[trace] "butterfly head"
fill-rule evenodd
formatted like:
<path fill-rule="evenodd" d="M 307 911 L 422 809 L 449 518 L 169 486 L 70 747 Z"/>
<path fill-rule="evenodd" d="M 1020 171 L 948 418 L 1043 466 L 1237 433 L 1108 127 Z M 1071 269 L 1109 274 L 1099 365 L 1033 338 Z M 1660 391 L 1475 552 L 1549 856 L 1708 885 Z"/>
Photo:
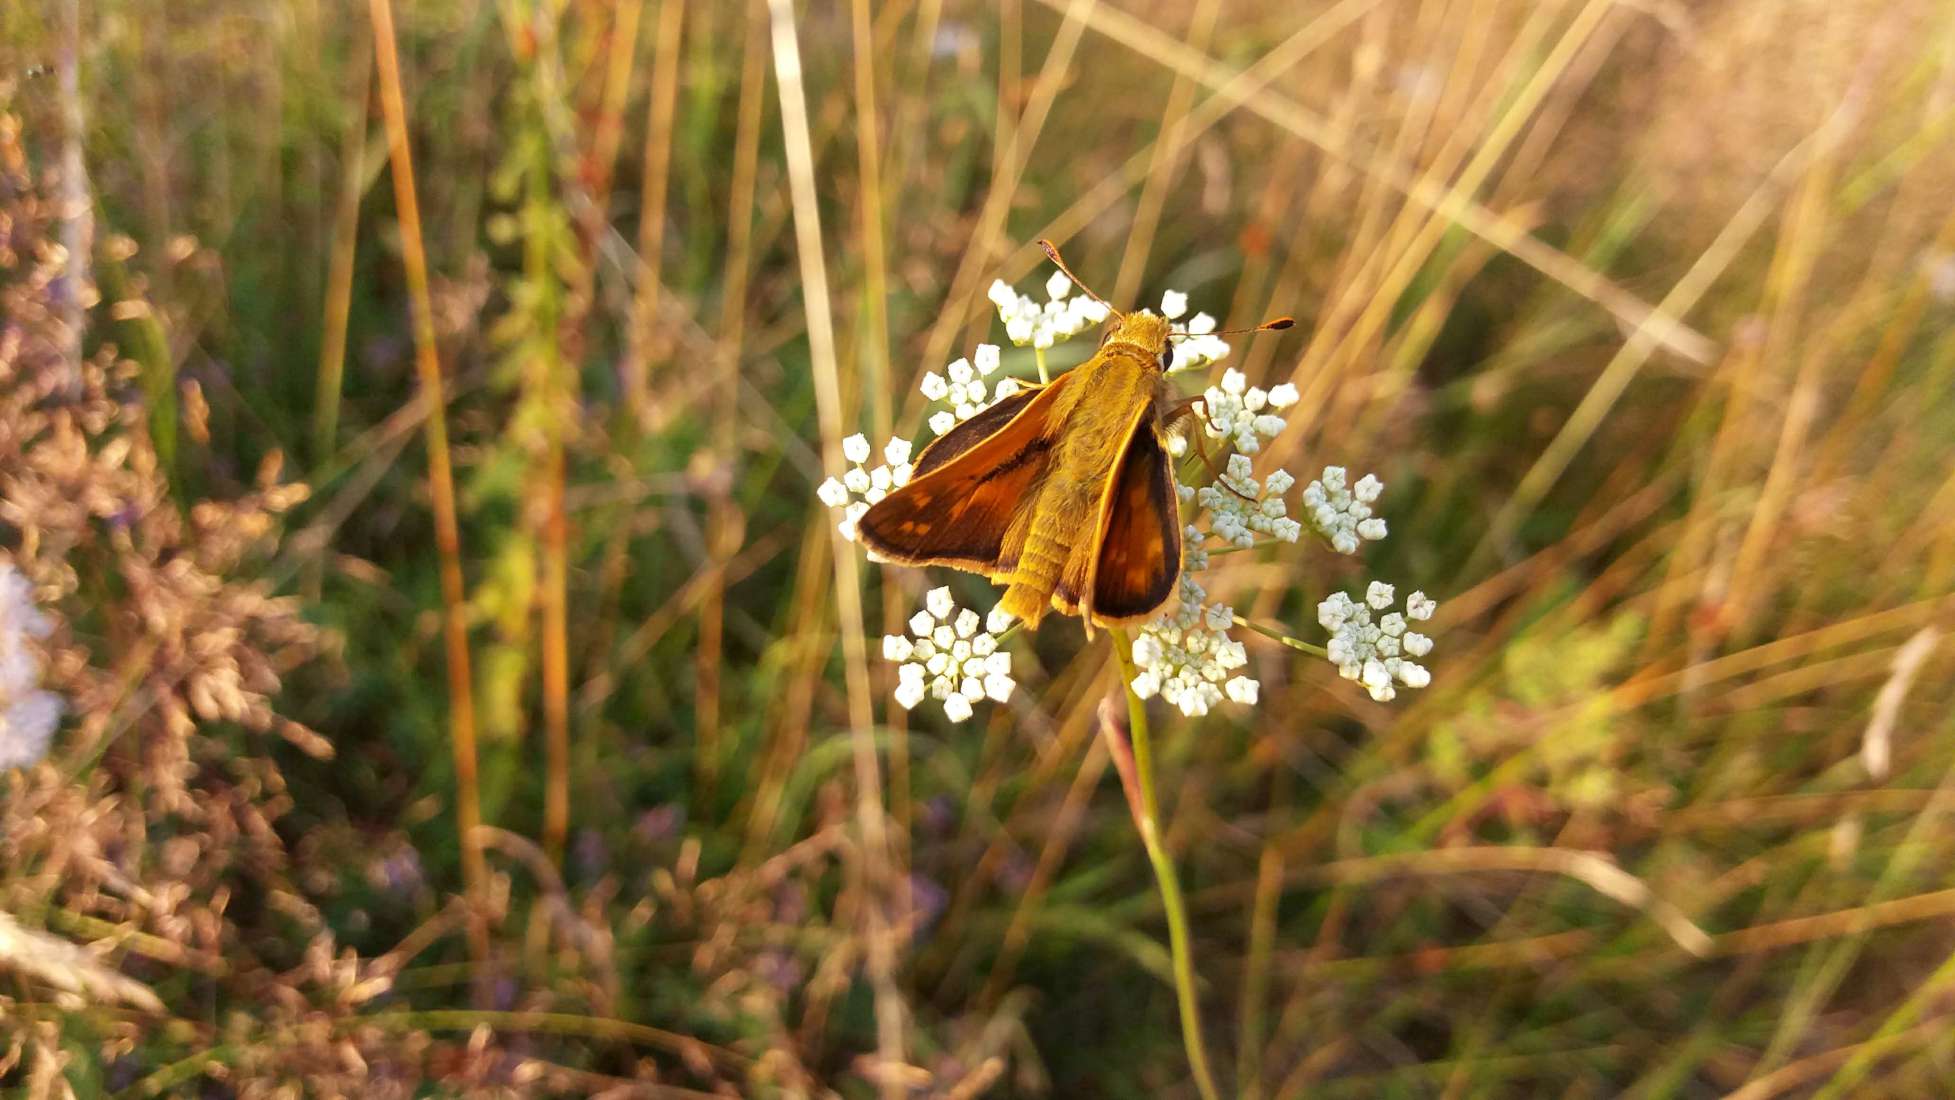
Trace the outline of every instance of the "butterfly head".
<path fill-rule="evenodd" d="M 1116 315 L 1114 326 L 1104 341 L 1105 346 L 1120 344 L 1134 347 L 1159 360 L 1168 353 L 1171 331 L 1170 322 L 1165 318 L 1149 312 L 1136 311 Z"/>

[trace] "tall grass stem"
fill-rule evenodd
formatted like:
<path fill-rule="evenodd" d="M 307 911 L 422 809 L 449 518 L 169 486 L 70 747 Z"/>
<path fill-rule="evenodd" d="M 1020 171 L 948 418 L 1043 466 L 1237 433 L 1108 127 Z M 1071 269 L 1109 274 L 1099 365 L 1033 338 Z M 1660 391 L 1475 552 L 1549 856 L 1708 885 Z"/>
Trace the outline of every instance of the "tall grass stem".
<path fill-rule="evenodd" d="M 432 301 L 411 159 L 406 109 L 399 68 L 391 0 L 370 0 L 370 15 L 401 237 L 403 259 L 410 298 L 417 369 L 428 411 L 426 420 L 430 488 L 438 556 L 450 701 L 450 732 L 456 781 L 456 811 L 465 891 L 471 902 L 470 946 L 477 960 L 487 955 L 487 931 L 483 916 L 486 865 L 478 834 L 481 821 L 476 722 L 460 543 L 447 430 L 443 375 L 438 355 Z"/>

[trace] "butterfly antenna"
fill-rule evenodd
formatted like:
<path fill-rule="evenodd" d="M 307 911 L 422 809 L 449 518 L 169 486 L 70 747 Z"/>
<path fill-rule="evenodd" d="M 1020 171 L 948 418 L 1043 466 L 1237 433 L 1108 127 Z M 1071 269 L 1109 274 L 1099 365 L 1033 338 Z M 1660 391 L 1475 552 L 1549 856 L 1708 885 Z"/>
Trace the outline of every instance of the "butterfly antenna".
<path fill-rule="evenodd" d="M 1078 289 L 1089 297 L 1109 310 L 1114 317 L 1124 316 L 1124 312 L 1113 306 L 1089 287 L 1070 269 L 1061 256 L 1056 245 L 1048 239 L 1041 238 L 1037 242 L 1048 257 L 1062 273 L 1066 275 Z"/>
<path fill-rule="evenodd" d="M 1282 331 L 1292 328 L 1295 323 L 1293 318 L 1288 316 L 1282 316 L 1264 322 L 1254 327 L 1214 331 L 1206 334 L 1216 336 L 1263 332 L 1268 331 Z M 1175 333 L 1175 337 L 1182 337 L 1189 334 Z"/>

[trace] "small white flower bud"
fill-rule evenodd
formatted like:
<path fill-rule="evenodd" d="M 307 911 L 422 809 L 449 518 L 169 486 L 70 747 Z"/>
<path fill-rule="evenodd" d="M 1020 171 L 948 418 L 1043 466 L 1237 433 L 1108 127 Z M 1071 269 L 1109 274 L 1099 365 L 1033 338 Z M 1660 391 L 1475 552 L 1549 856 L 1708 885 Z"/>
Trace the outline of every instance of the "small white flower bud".
<path fill-rule="evenodd" d="M 926 686 L 921 678 L 904 680 L 899 683 L 894 694 L 895 701 L 906 710 L 913 709 L 926 696 Z"/>
<path fill-rule="evenodd" d="M 947 621 L 955 610 L 954 598 L 948 586 L 941 586 L 927 591 L 925 607 L 936 621 Z"/>

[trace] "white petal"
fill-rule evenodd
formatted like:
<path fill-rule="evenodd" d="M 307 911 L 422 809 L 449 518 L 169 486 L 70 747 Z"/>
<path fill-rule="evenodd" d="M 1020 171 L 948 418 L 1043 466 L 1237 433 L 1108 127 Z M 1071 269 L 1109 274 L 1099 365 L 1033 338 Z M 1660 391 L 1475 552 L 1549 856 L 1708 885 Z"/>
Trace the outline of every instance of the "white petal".
<path fill-rule="evenodd" d="M 969 359 L 961 358 L 948 365 L 947 372 L 950 382 L 957 385 L 962 385 L 970 382 L 976 376 Z"/>
<path fill-rule="evenodd" d="M 962 695 L 951 695 L 943 701 L 945 715 L 952 722 L 965 722 L 973 716 L 973 710 L 970 700 Z"/>
<path fill-rule="evenodd" d="M 909 463 L 912 452 L 912 444 L 910 440 L 898 438 L 890 441 L 884 448 L 883 455 L 887 464 L 891 467 L 900 467 Z"/>
<path fill-rule="evenodd" d="M 970 609 L 963 609 L 958 612 L 955 619 L 955 631 L 960 638 L 968 639 L 977 632 L 980 620 L 976 612 Z"/>
<path fill-rule="evenodd" d="M 1421 591 L 1416 591 L 1407 598 L 1406 614 L 1409 618 L 1422 621 L 1430 619 L 1436 609 L 1436 602 L 1427 596 Z"/>
<path fill-rule="evenodd" d="M 1071 280 L 1062 272 L 1056 271 L 1046 281 L 1045 288 L 1049 298 L 1055 301 L 1065 298 L 1072 288 Z"/>
<path fill-rule="evenodd" d="M 929 591 L 926 595 L 925 607 L 936 620 L 947 621 L 955 610 L 955 601 L 948 586 L 940 586 Z"/>
<path fill-rule="evenodd" d="M 830 507 L 839 507 L 847 503 L 849 497 L 849 493 L 845 486 L 837 478 L 829 477 L 817 488 L 817 496 L 822 502 Z"/>
<path fill-rule="evenodd" d="M 1301 398 L 1294 384 L 1284 383 L 1269 389 L 1268 398 L 1270 406 L 1280 409 L 1293 405 Z"/>
<path fill-rule="evenodd" d="M 994 674 L 986 676 L 983 682 L 985 695 L 997 703 L 1007 702 L 1016 684 L 1009 676 Z"/>
<path fill-rule="evenodd" d="M 907 660 L 913 652 L 913 645 L 909 639 L 899 635 L 884 635 L 882 651 L 884 659 L 894 662 L 901 662 Z"/>
<path fill-rule="evenodd" d="M 912 634 L 920 638 L 927 638 L 935 627 L 935 620 L 927 610 L 920 610 L 911 616 L 907 622 Z"/>
<path fill-rule="evenodd" d="M 864 435 L 857 433 L 846 438 L 842 444 L 843 453 L 849 461 L 858 464 L 866 462 L 870 458 L 871 451 L 868 439 Z"/>
<path fill-rule="evenodd" d="M 933 433 L 937 436 L 944 435 L 957 425 L 958 420 L 954 413 L 948 410 L 940 410 L 929 418 L 928 423 Z"/>
<path fill-rule="evenodd" d="M 1365 597 L 1365 602 L 1375 609 L 1381 611 L 1392 606 L 1395 599 L 1394 586 L 1383 582 L 1374 580 L 1368 585 Z"/>
<path fill-rule="evenodd" d="M 1253 679 L 1238 676 L 1229 680 L 1223 688 L 1229 699 L 1240 704 L 1255 705 L 1259 697 L 1259 682 Z"/>
<path fill-rule="evenodd" d="M 932 401 L 942 400 L 948 392 L 948 383 L 944 377 L 931 370 L 924 375 L 919 386 L 921 393 L 928 399 Z"/>
<path fill-rule="evenodd" d="M 895 701 L 906 710 L 913 709 L 926 696 L 926 686 L 921 678 L 904 680 L 899 683 L 894 694 Z"/>
<path fill-rule="evenodd" d="M 1163 315 L 1171 320 L 1179 318 L 1186 312 L 1188 303 L 1187 295 L 1183 292 L 1168 289 L 1163 295 L 1161 302 L 1161 307 Z"/>
<path fill-rule="evenodd" d="M 995 371 L 1000 366 L 1000 349 L 998 345 L 990 344 L 979 344 L 972 358 L 974 366 L 980 375 L 988 375 Z"/>

